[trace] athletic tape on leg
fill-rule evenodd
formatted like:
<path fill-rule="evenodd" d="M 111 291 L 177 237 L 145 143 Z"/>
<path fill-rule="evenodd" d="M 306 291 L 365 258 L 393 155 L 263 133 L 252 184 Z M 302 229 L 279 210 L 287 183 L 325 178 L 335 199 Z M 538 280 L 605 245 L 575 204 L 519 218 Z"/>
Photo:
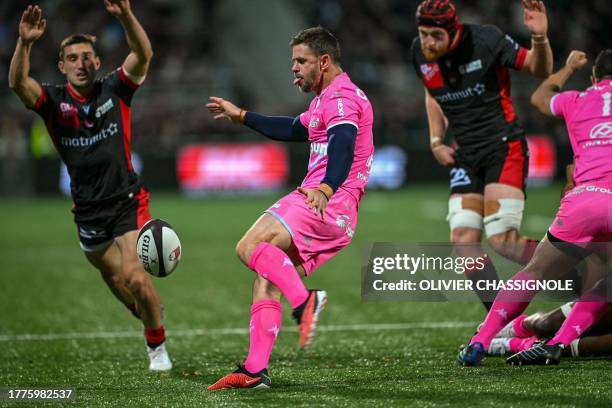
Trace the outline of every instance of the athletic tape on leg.
<path fill-rule="evenodd" d="M 484 217 L 484 224 L 487 237 L 507 232 L 513 229 L 519 230 L 521 224 L 524 207 L 524 200 L 507 198 L 497 200 L 500 204 L 497 212 Z"/>
<path fill-rule="evenodd" d="M 447 218 L 451 231 L 460 227 L 468 227 L 483 230 L 483 216 L 475 211 L 463 208 L 462 203 L 462 197 L 453 197 L 449 199 L 449 212 Z"/>

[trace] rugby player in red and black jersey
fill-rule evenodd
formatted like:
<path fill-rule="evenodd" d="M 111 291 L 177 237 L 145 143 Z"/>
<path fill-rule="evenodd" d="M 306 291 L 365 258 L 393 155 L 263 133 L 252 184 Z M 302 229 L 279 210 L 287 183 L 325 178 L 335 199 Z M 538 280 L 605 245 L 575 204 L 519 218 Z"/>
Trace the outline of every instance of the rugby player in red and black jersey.
<path fill-rule="evenodd" d="M 528 167 L 528 152 L 524 131 L 517 117 L 510 95 L 510 80 L 509 69 L 519 70 L 542 79 L 552 73 L 552 53 L 547 37 L 547 16 L 542 1 L 523 0 L 524 22 L 532 36 L 532 47 L 528 51 L 494 25 L 463 24 L 459 22 L 454 5 L 448 0 L 425 0 L 417 8 L 416 17 L 419 35 L 414 39 L 411 52 L 415 69 L 425 86 L 425 98 L 432 152 L 439 163 L 450 168 L 449 220 L 452 243 L 457 244 L 480 244 L 483 227 L 492 247 L 499 253 L 524 265 L 533 255 L 537 242 L 520 235 L 518 231 L 523 214 L 525 195 L 525 183 Z M 498 278 L 493 265 L 488 261 L 484 269 L 465 272 L 471 280 Z M 470 246 L 455 245 L 459 256 L 482 256 L 480 245 Z M 458 146 L 457 150 L 443 143 L 447 129 L 451 130 Z M 488 310 L 496 293 L 484 292 L 479 294 Z"/>
<path fill-rule="evenodd" d="M 130 154 L 130 131 L 131 101 L 135 91 L 144 80 L 153 54 L 151 44 L 144 30 L 132 12 L 129 0 L 104 0 L 105 9 L 119 20 L 124 30 L 130 52 L 121 67 L 101 79 L 96 79 L 101 63 L 94 48 L 95 37 L 85 34 L 75 34 L 61 41 L 58 68 L 68 81 L 60 86 L 41 84 L 29 76 L 30 66 L 29 57 L 33 43 L 43 35 L 47 23 L 39 6 L 27 6 L 19 24 L 19 36 L 9 71 L 9 85 L 28 108 L 33 110 L 43 118 L 53 142 L 70 174 L 74 219 L 77 226 L 81 248 L 89 262 L 100 271 L 103 278 L 115 296 L 143 321 L 151 371 L 167 371 L 173 367 L 166 349 L 160 297 L 137 257 L 136 246 L 138 230 L 150 217 L 148 207 L 149 194 L 140 181 L 132 166 Z"/>

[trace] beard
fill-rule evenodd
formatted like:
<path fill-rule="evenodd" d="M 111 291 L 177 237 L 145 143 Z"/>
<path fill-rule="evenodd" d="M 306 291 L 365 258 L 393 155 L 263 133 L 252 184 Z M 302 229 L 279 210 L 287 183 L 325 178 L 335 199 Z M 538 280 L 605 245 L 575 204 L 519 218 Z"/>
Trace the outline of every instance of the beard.
<path fill-rule="evenodd" d="M 299 88 L 301 92 L 306 93 L 313 92 L 319 85 L 322 80 L 322 72 L 317 69 L 316 72 L 312 72 L 312 74 L 307 76 L 303 76 L 302 79 L 303 83 Z"/>
<path fill-rule="evenodd" d="M 304 80 L 303 84 L 299 87 L 300 91 L 304 93 L 308 93 L 311 92 L 313 85 L 312 81 L 311 81 L 304 79 Z"/>
<path fill-rule="evenodd" d="M 446 50 L 438 50 L 434 51 L 424 48 L 422 48 L 422 52 L 426 60 L 431 62 L 437 60 L 441 57 L 446 53 Z"/>

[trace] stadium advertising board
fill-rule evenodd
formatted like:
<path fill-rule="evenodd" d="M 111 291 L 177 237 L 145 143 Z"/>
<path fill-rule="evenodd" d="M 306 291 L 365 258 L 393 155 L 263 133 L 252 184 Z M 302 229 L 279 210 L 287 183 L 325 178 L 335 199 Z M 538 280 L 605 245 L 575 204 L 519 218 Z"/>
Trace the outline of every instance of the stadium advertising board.
<path fill-rule="evenodd" d="M 285 186 L 288 179 L 289 171 L 288 154 L 284 146 L 273 143 L 250 143 L 240 144 L 224 143 L 222 144 L 197 144 L 185 146 L 179 151 L 177 159 L 177 175 L 180 188 L 183 192 L 189 195 L 202 195 L 218 193 L 256 193 L 280 189 Z"/>

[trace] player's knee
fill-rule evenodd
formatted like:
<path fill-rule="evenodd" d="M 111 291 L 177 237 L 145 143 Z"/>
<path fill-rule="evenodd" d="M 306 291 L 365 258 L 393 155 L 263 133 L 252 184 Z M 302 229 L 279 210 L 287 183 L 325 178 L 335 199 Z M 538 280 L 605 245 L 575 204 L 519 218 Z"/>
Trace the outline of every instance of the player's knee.
<path fill-rule="evenodd" d="M 248 266 L 250 259 L 258 244 L 264 242 L 270 242 L 274 239 L 274 235 L 268 232 L 264 232 L 256 235 L 251 235 L 247 234 L 237 243 L 235 251 L 240 260 L 246 265 Z"/>
<path fill-rule="evenodd" d="M 491 247 L 498 253 L 502 255 L 509 255 L 513 253 L 512 247 L 514 243 L 510 234 L 509 231 L 486 237 Z"/>
<path fill-rule="evenodd" d="M 255 248 L 259 242 L 249 239 L 245 237 L 238 242 L 236 246 L 236 253 L 238 257 L 244 264 L 248 266 L 251 256 L 255 249 Z"/>
<path fill-rule="evenodd" d="M 236 254 L 240 260 L 244 263 L 248 263 L 248 246 L 249 248 L 248 242 L 244 239 L 246 238 L 241 238 L 236 245 L 235 250 Z"/>
<path fill-rule="evenodd" d="M 451 230 L 451 241 L 453 244 L 472 243 L 476 243 L 480 242 L 481 235 L 481 231 L 477 229 L 465 227 L 459 227 Z"/>
<path fill-rule="evenodd" d="M 482 208 L 482 199 L 471 197 L 456 196 L 449 199 L 449 210 L 447 218 L 451 231 L 451 241 L 455 243 L 479 242 L 483 225 Z"/>
<path fill-rule="evenodd" d="M 132 274 L 128 280 L 128 286 L 133 295 L 137 298 L 140 299 L 144 298 L 148 292 L 148 291 L 151 286 L 150 278 L 144 274 Z"/>
<path fill-rule="evenodd" d="M 507 198 L 503 199 L 486 201 L 485 206 L 484 228 L 491 245 L 504 244 L 506 239 L 506 233 L 513 230 L 518 230 L 520 226 L 523 214 L 524 206 L 524 200 L 520 199 Z"/>

